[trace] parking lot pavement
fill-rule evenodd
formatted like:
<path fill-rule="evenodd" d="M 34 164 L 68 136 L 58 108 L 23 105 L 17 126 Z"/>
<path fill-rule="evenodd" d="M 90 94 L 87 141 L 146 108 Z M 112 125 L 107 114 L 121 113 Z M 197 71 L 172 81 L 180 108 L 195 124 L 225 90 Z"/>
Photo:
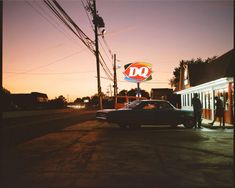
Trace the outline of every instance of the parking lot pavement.
<path fill-rule="evenodd" d="M 19 145 L 6 154 L 3 160 L 4 165 L 2 169 L 3 175 L 2 188 L 16 188 L 20 187 L 29 188 L 102 188 L 130 188 L 134 187 L 141 188 L 154 188 L 159 187 L 163 188 L 174 187 L 233 187 L 233 129 L 224 130 L 220 129 L 213 130 L 208 128 L 196 129 L 187 129 L 180 126 L 175 129 L 168 127 L 145 126 L 136 130 L 127 129 L 127 130 L 120 129 L 117 125 L 92 120 L 79 123 L 73 125 L 33 139 Z"/>
<path fill-rule="evenodd" d="M 218 121 L 215 121 L 213 125 L 208 124 L 213 121 L 212 120 L 202 119 L 202 126 L 208 128 L 212 129 L 216 129 L 221 128 Z M 233 129 L 234 127 L 234 125 L 232 124 L 225 123 L 225 129 Z"/>

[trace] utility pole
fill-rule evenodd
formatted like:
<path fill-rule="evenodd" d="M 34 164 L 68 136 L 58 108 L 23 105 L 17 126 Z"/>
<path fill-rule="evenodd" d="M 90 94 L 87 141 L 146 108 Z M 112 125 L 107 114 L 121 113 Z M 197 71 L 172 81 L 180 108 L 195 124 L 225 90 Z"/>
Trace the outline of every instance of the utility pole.
<path fill-rule="evenodd" d="M 116 54 L 114 54 L 114 68 L 113 66 L 114 72 L 114 86 L 113 84 L 114 90 L 114 108 L 116 106 L 117 102 L 117 82 L 116 67 Z"/>
<path fill-rule="evenodd" d="M 141 94 L 140 88 L 140 84 L 141 83 L 137 82 L 137 94 L 138 100 L 140 100 Z"/>
<path fill-rule="evenodd" d="M 0 81 L 0 101 L 2 104 L 3 96 L 3 92 L 2 73 L 3 68 L 2 65 L 3 65 L 2 63 L 3 59 L 2 56 L 3 58 L 2 54 L 3 56 L 2 52 L 2 48 L 1 47 L 0 55 L 1 59 L 0 60 L 0 74 L 1 72 Z M 3 17 L 2 19 L 3 15 L 2 17 L 3 13 L 3 1 L 0 1 L 0 14 L 1 14 L 0 18 L 0 22 L 1 26 L 0 24 L 1 33 L 0 40 L 2 44 L 3 36 L 2 28 L 3 22 Z M 1 112 L 0 116 L 2 117 L 3 105 L 1 105 L 0 108 L 0 112 Z M 0 132 L 2 131 L 2 127 L 4 126 L 0 126 Z"/>
<path fill-rule="evenodd" d="M 93 21 L 95 28 L 95 54 L 96 58 L 97 74 L 97 82 L 98 90 L 99 104 L 99 108 L 102 109 L 103 109 L 102 100 L 101 84 L 100 79 L 100 68 L 99 57 L 99 53 L 98 36 L 98 23 L 99 25 L 98 20 L 99 16 L 97 15 L 96 4 L 96 0 L 93 0 L 93 9 L 94 7 L 93 16 Z"/>

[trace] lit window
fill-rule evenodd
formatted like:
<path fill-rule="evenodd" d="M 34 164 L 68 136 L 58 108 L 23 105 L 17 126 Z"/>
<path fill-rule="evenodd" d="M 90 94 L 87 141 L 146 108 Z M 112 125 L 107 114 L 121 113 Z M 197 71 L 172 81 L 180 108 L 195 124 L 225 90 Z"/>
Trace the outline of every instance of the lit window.
<path fill-rule="evenodd" d="M 184 85 L 187 85 L 189 83 L 188 78 L 188 70 L 189 69 L 185 68 L 184 75 Z"/>

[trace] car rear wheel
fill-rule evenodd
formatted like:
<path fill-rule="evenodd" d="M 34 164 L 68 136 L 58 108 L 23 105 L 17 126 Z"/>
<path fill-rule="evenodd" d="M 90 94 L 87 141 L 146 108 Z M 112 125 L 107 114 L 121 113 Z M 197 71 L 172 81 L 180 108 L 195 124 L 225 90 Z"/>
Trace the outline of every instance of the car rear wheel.
<path fill-rule="evenodd" d="M 186 120 L 185 121 L 183 124 L 185 128 L 193 128 L 194 124 L 194 119 L 193 118 L 189 118 Z"/>

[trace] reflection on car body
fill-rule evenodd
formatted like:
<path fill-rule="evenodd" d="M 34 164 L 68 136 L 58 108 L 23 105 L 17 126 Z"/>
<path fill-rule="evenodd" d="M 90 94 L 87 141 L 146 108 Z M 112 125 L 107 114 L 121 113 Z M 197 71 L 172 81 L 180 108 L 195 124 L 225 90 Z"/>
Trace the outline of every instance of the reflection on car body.
<path fill-rule="evenodd" d="M 106 120 L 106 121 L 119 124 L 120 127 L 132 127 L 130 128 L 139 127 L 142 125 L 170 125 L 174 127 L 182 123 L 186 128 L 192 128 L 194 123 L 193 118 L 193 111 L 188 111 L 182 110 L 175 108 L 172 104 L 167 101 L 161 100 L 137 100 L 132 102 L 125 107 L 120 109 L 110 109 L 98 110 L 96 114 L 96 118 L 102 120 Z"/>
<path fill-rule="evenodd" d="M 114 107 L 116 109 L 122 108 L 126 106 L 128 104 L 136 100 L 145 100 L 148 98 L 142 97 L 129 96 L 125 95 L 127 96 L 118 96 L 116 97 L 116 101 Z"/>

